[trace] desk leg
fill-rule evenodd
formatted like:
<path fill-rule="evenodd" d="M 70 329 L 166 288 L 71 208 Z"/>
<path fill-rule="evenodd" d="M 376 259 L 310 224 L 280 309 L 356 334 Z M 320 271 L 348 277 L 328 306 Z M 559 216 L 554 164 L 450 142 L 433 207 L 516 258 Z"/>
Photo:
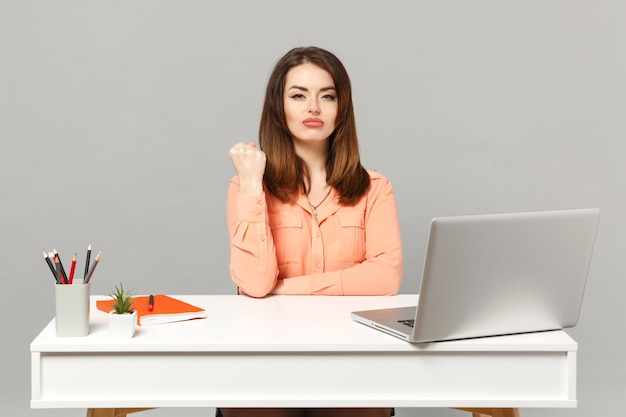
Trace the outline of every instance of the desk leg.
<path fill-rule="evenodd" d="M 125 417 L 131 413 L 149 410 L 153 408 L 91 408 L 87 410 L 86 417 Z"/>
<path fill-rule="evenodd" d="M 463 411 L 467 411 L 472 413 L 472 417 L 520 417 L 519 408 L 455 408 L 458 410 Z"/>

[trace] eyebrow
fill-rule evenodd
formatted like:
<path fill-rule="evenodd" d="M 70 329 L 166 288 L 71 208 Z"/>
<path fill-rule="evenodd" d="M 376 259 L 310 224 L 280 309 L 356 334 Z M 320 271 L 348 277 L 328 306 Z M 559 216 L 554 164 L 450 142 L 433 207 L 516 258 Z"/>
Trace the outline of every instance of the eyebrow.
<path fill-rule="evenodd" d="M 309 91 L 306 87 L 298 86 L 299 85 L 294 85 L 290 87 L 289 86 L 288 90 L 295 89 L 307 92 Z M 333 86 L 328 86 L 320 89 L 321 92 L 332 90 L 336 90 L 337 89 Z"/>

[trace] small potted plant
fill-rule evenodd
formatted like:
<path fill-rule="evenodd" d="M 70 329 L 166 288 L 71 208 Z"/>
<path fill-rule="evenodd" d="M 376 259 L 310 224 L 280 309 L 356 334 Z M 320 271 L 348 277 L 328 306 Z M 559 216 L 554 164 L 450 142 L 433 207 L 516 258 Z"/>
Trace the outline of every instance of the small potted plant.
<path fill-rule="evenodd" d="M 134 336 L 137 319 L 137 311 L 133 310 L 134 298 L 133 290 L 124 290 L 123 286 L 120 282 L 119 287 L 115 285 L 115 291 L 110 296 L 114 302 L 112 305 L 113 309 L 109 314 L 109 325 L 110 333 L 113 338 L 131 338 Z"/>

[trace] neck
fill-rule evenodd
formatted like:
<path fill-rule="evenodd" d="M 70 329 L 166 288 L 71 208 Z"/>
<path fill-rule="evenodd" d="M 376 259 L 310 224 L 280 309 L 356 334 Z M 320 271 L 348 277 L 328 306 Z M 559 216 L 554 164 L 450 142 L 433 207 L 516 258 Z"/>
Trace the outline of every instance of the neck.
<path fill-rule="evenodd" d="M 325 167 L 328 154 L 328 140 L 322 141 L 299 141 L 295 140 L 294 145 L 296 154 L 304 161 L 311 173 L 323 170 L 325 173 Z"/>
<path fill-rule="evenodd" d="M 320 141 L 306 141 L 308 142 L 295 141 L 295 149 L 296 153 L 304 162 L 309 175 L 310 182 L 309 187 L 309 193 L 318 194 L 325 191 L 327 187 L 326 180 L 326 162 L 328 154 L 328 141 L 318 142 Z"/>

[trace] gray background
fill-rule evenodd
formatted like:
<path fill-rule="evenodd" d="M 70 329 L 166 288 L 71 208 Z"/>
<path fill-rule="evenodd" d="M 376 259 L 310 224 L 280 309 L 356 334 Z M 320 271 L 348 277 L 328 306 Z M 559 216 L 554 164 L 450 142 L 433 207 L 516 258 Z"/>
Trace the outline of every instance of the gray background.
<path fill-rule="evenodd" d="M 433 216 L 600 206 L 603 211 L 581 321 L 570 333 L 579 342 L 578 409 L 523 409 L 523 417 L 621 415 L 626 387 L 624 312 L 624 235 L 626 224 L 624 141 L 626 134 L 626 4 L 619 1 L 275 1 L 0 1 L 0 243 L 1 311 L 0 402 L 3 416 L 84 416 L 84 410 L 30 410 L 29 343 L 53 316 L 53 282 L 41 255 L 55 246 L 68 262 L 75 251 L 82 260 L 88 243 L 105 252 L 93 282 L 92 294 L 107 294 L 119 280 L 139 293 L 224 294 L 235 291 L 228 277 L 228 239 L 225 222 L 225 194 L 233 170 L 226 152 L 235 141 L 255 140 L 265 84 L 274 62 L 292 46 L 317 45 L 337 53 L 352 76 L 363 163 L 389 177 L 397 195 L 406 259 L 403 293 L 417 293 L 429 221 Z M 399 416 L 454 416 L 461 412 L 443 409 L 399 409 Z M 208 416 L 208 409 L 151 410 L 145 416 Z"/>

